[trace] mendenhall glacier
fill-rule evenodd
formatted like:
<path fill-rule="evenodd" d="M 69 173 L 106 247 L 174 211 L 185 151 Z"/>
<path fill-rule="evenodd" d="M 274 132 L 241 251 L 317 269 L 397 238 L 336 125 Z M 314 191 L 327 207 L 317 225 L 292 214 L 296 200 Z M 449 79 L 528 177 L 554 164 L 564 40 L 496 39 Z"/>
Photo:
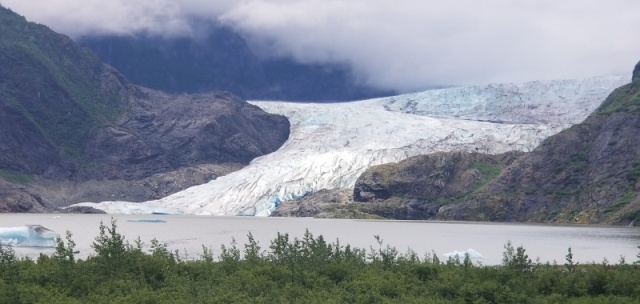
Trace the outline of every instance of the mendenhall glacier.
<path fill-rule="evenodd" d="M 292 200 L 323 189 L 352 189 L 360 174 L 373 165 L 399 161 L 411 156 L 441 151 L 476 151 L 493 154 L 514 150 L 531 151 L 546 138 L 582 121 L 597 108 L 612 90 L 629 82 L 629 77 L 596 77 L 579 80 L 535 81 L 522 84 L 499 84 L 448 88 L 390 97 L 334 104 L 300 103 L 273 101 L 251 101 L 267 112 L 285 115 L 292 122 L 289 140 L 277 151 L 255 159 L 245 168 L 204 184 L 195 186 L 161 199 L 139 203 L 116 201 L 95 203 L 85 202 L 73 206 L 89 206 L 111 213 L 136 214 L 165 213 L 177 214 L 269 216 L 281 201 Z"/>

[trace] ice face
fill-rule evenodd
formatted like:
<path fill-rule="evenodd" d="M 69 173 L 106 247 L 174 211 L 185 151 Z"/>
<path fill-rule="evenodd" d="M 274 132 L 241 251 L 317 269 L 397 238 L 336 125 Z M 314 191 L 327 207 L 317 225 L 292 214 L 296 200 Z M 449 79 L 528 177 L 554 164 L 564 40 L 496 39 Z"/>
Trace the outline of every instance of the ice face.
<path fill-rule="evenodd" d="M 39 225 L 28 225 L 21 227 L 0 227 L 0 244 L 7 245 L 25 247 L 55 247 L 55 239 L 60 236 L 57 233 Z"/>
<path fill-rule="evenodd" d="M 265 101 L 251 102 L 269 112 L 286 116 L 291 121 L 291 134 L 287 142 L 276 152 L 254 159 L 247 167 L 202 185 L 195 186 L 159 200 L 141 203 L 119 202 L 83 203 L 76 205 L 93 207 L 111 213 L 137 214 L 158 212 L 209 215 L 229 215 L 268 216 L 280 202 L 295 199 L 322 189 L 351 189 L 360 174 L 373 165 L 399 161 L 411 156 L 441 151 L 474 151 L 493 154 L 514 150 L 531 151 L 546 138 L 584 119 L 589 113 L 593 112 L 613 89 L 629 81 L 625 77 L 606 77 L 579 80 L 536 82 L 518 85 L 508 84 L 445 89 L 348 103 L 318 104 Z"/>

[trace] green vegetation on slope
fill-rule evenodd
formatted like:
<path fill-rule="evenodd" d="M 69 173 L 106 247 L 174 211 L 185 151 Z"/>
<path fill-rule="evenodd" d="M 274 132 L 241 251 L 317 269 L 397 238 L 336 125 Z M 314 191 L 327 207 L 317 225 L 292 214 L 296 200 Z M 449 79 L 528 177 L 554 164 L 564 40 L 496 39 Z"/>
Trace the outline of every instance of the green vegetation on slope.
<path fill-rule="evenodd" d="M 603 103 L 596 112 L 597 114 L 604 115 L 609 115 L 612 113 L 619 112 L 640 113 L 640 62 L 637 63 L 632 74 L 632 82 L 613 91 Z"/>
<path fill-rule="evenodd" d="M 510 243 L 506 244 L 501 266 L 479 266 L 466 259 L 439 260 L 435 254 L 420 258 L 413 252 L 401 253 L 389 246 L 383 246 L 383 240 L 375 235 L 380 247 L 367 250 L 326 242 L 322 236 L 316 237 L 307 232 L 303 239 L 290 239 L 287 234 L 279 234 L 265 250 L 249 235 L 243 250 L 234 241 L 228 246 L 221 246 L 221 254 L 214 259 L 211 249 L 205 248 L 199 259 L 184 259 L 155 240 L 151 241 L 151 253 L 145 253 L 139 240 L 132 244 L 116 231 L 116 222 L 109 227 L 102 225 L 92 247 L 96 253 L 85 260 L 75 258 L 75 245 L 69 232 L 65 241 L 58 239 L 55 253 L 51 256 L 41 255 L 36 261 L 17 258 L 11 248 L 0 247 L 0 302 L 5 303 L 308 303 L 638 303 L 640 299 L 640 265 L 629 265 L 622 259 L 616 266 L 604 261 L 600 264 L 579 265 L 574 262 L 570 247 L 563 265 L 533 263 L 523 247 L 514 248 Z"/>
<path fill-rule="evenodd" d="M 631 83 L 615 90 L 610 95 L 604 103 L 600 107 L 597 112 L 599 115 L 608 115 L 617 112 L 640 113 L 640 89 L 638 84 Z M 640 80 L 636 80 L 635 82 L 639 82 Z"/>
<path fill-rule="evenodd" d="M 32 179 L 28 176 L 19 172 L 14 171 L 10 170 L 0 169 L 0 179 L 3 179 L 9 182 L 25 185 L 31 183 Z"/>
<path fill-rule="evenodd" d="M 123 113 L 124 107 L 113 94 L 102 88 L 101 81 L 105 68 L 98 57 L 86 49 L 79 48 L 71 39 L 52 31 L 45 26 L 27 22 L 24 18 L 0 6 L 0 107 L 4 105 L 17 111 L 41 133 L 47 141 L 57 144 L 70 155 L 78 155 L 88 137 L 96 130 L 100 120 L 113 121 Z"/>

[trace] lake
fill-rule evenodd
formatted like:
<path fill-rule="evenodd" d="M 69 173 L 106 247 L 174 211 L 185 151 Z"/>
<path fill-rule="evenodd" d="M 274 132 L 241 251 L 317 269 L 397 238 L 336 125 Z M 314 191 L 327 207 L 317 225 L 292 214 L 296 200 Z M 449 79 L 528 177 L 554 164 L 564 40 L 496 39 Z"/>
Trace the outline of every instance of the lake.
<path fill-rule="evenodd" d="M 177 250 L 193 259 L 201 254 L 203 245 L 212 249 L 216 256 L 220 251 L 220 244 L 229 245 L 234 237 L 242 250 L 250 231 L 263 249 L 267 248 L 278 232 L 301 238 L 307 229 L 315 236 L 322 235 L 329 243 L 339 239 L 341 244 L 367 249 L 379 247 L 374 236 L 380 236 L 384 246 L 389 245 L 404 253 L 410 248 L 421 255 L 434 252 L 443 260 L 443 254 L 456 250 L 463 251 L 472 248 L 484 256 L 479 262 L 485 265 L 500 264 L 505 244 L 510 240 L 514 247 L 522 245 L 531 259 L 535 260 L 564 263 L 568 247 L 572 248 L 574 261 L 582 263 L 593 262 L 601 263 L 605 257 L 611 263 L 617 263 L 623 255 L 628 263 L 635 262 L 640 251 L 640 227 L 580 226 L 565 226 L 561 225 L 460 222 L 365 220 L 295 218 L 229 217 L 154 215 L 91 215 L 69 214 L 0 214 L 0 227 L 12 227 L 33 224 L 39 224 L 56 232 L 63 236 L 68 229 L 71 233 L 82 258 L 92 253 L 91 244 L 99 232 L 99 222 L 110 225 L 111 218 L 116 219 L 119 232 L 132 242 L 139 237 L 147 246 L 154 237 L 173 250 Z M 16 253 L 21 256 L 37 257 L 41 253 L 52 254 L 53 248 L 15 247 Z M 152 222 L 158 220 L 165 222 Z"/>

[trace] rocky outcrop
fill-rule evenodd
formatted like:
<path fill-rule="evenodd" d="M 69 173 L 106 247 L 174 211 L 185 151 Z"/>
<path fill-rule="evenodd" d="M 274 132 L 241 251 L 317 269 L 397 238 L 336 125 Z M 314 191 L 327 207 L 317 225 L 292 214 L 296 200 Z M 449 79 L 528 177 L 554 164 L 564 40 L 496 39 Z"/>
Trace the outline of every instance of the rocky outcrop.
<path fill-rule="evenodd" d="M 640 62 L 637 63 L 635 67 L 632 74 L 632 81 L 636 81 L 636 80 L 640 79 Z"/>
<path fill-rule="evenodd" d="M 290 123 L 284 116 L 269 114 L 230 93 L 216 92 L 194 95 L 171 95 L 133 85 L 115 69 L 102 63 L 94 53 L 78 46 L 68 37 L 55 33 L 43 26 L 27 22 L 24 18 L 0 6 L 0 179 L 7 183 L 0 197 L 0 211 L 38 212 L 78 202 L 127 198 L 131 201 L 155 199 L 200 183 L 204 183 L 248 164 L 253 158 L 275 151 L 288 139 Z"/>
<path fill-rule="evenodd" d="M 374 215 L 364 213 L 359 210 L 359 206 L 353 202 L 352 190 L 344 189 L 335 189 L 333 190 L 324 189 L 305 196 L 296 200 L 282 202 L 278 207 L 271 215 L 275 217 L 304 217 L 327 218 L 370 218 Z"/>
<path fill-rule="evenodd" d="M 31 192 L 28 188 L 19 186 L 0 180 L 0 213 L 36 213 L 49 212 L 57 208 L 32 190 Z"/>
<path fill-rule="evenodd" d="M 506 167 L 524 153 L 512 152 L 496 155 L 490 155 L 478 153 L 456 152 L 442 152 L 412 157 L 398 163 L 375 166 L 370 168 L 358 178 L 353 193 L 354 201 L 362 203 L 361 210 L 366 213 L 376 214 L 385 218 L 404 219 L 434 219 L 441 206 L 454 203 L 463 199 L 474 191 L 481 188 L 499 174 Z"/>

